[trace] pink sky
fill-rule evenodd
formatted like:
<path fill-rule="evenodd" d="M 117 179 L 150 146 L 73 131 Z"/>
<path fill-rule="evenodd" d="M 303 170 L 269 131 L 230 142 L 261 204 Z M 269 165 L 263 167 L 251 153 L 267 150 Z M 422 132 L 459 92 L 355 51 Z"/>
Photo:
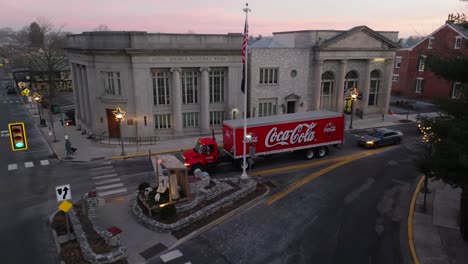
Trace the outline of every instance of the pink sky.
<path fill-rule="evenodd" d="M 19 29 L 40 17 L 48 18 L 55 26 L 64 26 L 62 30 L 77 33 L 94 30 L 99 24 L 105 24 L 112 30 L 135 30 L 153 32 L 186 33 L 190 30 L 196 33 L 225 33 L 242 32 L 245 16 L 242 10 L 246 1 L 224 0 L 131 0 L 80 0 L 76 1 L 42 0 L 0 0 L 1 13 L 0 18 L 0 27 L 9 27 Z M 347 29 L 360 25 L 366 25 L 375 30 L 399 31 L 402 38 L 411 35 L 426 35 L 441 26 L 445 21 L 449 13 L 464 12 L 468 4 L 455 0 L 394 0 L 390 1 L 358 0 L 349 1 L 341 0 L 318 1 L 302 0 L 287 1 L 273 0 L 256 0 L 249 3 L 252 11 L 249 15 L 250 34 L 268 36 L 273 32 L 312 29 Z"/>

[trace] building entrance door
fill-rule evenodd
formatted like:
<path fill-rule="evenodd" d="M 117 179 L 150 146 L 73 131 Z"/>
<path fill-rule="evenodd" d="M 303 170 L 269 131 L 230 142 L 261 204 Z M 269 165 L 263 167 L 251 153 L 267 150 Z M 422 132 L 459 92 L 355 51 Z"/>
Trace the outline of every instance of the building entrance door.
<path fill-rule="evenodd" d="M 288 101 L 287 104 L 287 111 L 288 115 L 290 113 L 295 113 L 296 111 L 296 101 Z"/>
<path fill-rule="evenodd" d="M 118 121 L 116 121 L 115 117 L 112 111 L 115 109 L 106 109 L 107 119 L 108 127 L 108 131 L 109 137 L 114 138 L 120 138 L 120 125 Z"/>

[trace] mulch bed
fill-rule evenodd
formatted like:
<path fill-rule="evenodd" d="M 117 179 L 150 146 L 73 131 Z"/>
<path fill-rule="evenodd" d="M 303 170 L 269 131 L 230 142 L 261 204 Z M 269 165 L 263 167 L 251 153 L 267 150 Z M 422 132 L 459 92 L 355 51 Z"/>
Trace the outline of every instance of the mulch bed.
<path fill-rule="evenodd" d="M 61 244 L 61 258 L 65 263 L 70 264 L 77 264 L 88 263 L 84 258 L 81 252 L 78 240 L 73 240 L 65 243 Z M 77 202 L 74 207 L 81 222 L 84 231 L 86 232 L 88 240 L 95 251 L 95 246 L 101 250 L 100 254 L 101 253 L 106 253 L 101 251 L 107 246 L 107 248 L 112 249 L 105 241 L 105 240 L 99 237 L 96 232 L 92 230 L 93 235 L 90 235 L 89 230 L 91 222 L 86 217 L 78 215 L 78 210 L 81 215 L 81 204 L 79 207 Z M 51 227 L 57 232 L 57 236 L 59 236 L 67 234 L 66 229 L 65 216 L 64 212 L 61 211 L 55 215 L 51 224 Z M 126 259 L 115 262 L 117 264 L 128 264 L 127 260 Z M 69 226 L 71 232 L 73 232 L 71 222 Z M 87 221 L 83 221 L 83 217 L 87 219 Z M 105 246 L 101 244 L 105 242 Z M 97 235 L 99 239 L 96 238 Z"/>
<path fill-rule="evenodd" d="M 256 198 L 264 194 L 267 190 L 266 186 L 260 183 L 258 183 L 255 191 L 240 199 L 236 201 L 230 205 L 222 208 L 205 218 L 199 220 L 177 231 L 170 233 L 178 239 L 182 238 L 206 225 L 228 213 L 239 207 Z"/>
<path fill-rule="evenodd" d="M 239 190 L 240 188 L 239 186 L 229 181 L 225 181 L 232 186 L 232 189 L 223 192 L 209 200 L 201 201 L 203 202 L 198 203 L 198 205 L 191 209 L 187 211 L 181 213 L 177 213 L 174 217 L 172 217 L 165 219 L 161 218 L 159 214 L 155 213 L 152 213 L 152 216 L 149 216 L 148 212 L 144 206 L 142 206 L 140 199 L 136 199 L 138 200 L 138 204 L 142 210 L 145 215 L 161 223 L 167 224 L 171 224 L 192 214 L 209 205 L 210 205 Z"/>

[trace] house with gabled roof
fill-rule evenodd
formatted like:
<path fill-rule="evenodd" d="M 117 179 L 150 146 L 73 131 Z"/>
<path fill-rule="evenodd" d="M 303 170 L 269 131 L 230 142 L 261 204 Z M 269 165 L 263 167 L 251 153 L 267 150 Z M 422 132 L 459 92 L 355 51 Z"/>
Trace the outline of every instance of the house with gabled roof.
<path fill-rule="evenodd" d="M 398 32 L 392 31 L 375 31 L 366 26 L 359 26 L 348 30 L 311 30 L 280 32 L 275 32 L 272 37 L 262 38 L 249 46 L 249 111 L 252 116 L 264 116 L 325 109 L 340 112 L 348 112 L 350 108 L 349 90 L 356 87 L 360 93 L 359 99 L 355 103 L 355 109 L 362 114 L 384 113 L 388 111 L 395 53 L 398 48 Z"/>
<path fill-rule="evenodd" d="M 455 98 L 459 97 L 462 85 L 461 82 L 456 82 L 448 81 L 436 75 L 427 68 L 425 62 L 427 55 L 432 54 L 444 58 L 449 58 L 462 55 L 467 57 L 468 53 L 468 28 L 462 26 L 454 23 L 454 21 L 448 20 L 445 24 L 433 32 L 411 47 L 398 50 L 395 59 L 392 87 L 392 95 L 400 96 L 411 99 L 416 99 L 431 100 L 435 98 Z"/>

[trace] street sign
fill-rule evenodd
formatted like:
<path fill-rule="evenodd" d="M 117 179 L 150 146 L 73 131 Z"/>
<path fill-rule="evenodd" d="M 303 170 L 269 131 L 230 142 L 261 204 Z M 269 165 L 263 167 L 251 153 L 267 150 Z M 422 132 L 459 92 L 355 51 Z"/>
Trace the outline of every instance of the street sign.
<path fill-rule="evenodd" d="M 66 213 L 72 208 L 72 203 L 68 202 L 69 201 L 65 200 L 58 206 L 58 209 Z"/>
<path fill-rule="evenodd" d="M 67 185 L 57 186 L 56 187 L 56 197 L 58 202 L 60 202 L 64 200 L 71 200 L 72 198 L 70 185 L 68 183 Z"/>
<path fill-rule="evenodd" d="M 25 96 L 29 96 L 30 92 L 31 91 L 27 88 L 25 88 L 25 89 L 21 91 L 21 95 Z"/>

